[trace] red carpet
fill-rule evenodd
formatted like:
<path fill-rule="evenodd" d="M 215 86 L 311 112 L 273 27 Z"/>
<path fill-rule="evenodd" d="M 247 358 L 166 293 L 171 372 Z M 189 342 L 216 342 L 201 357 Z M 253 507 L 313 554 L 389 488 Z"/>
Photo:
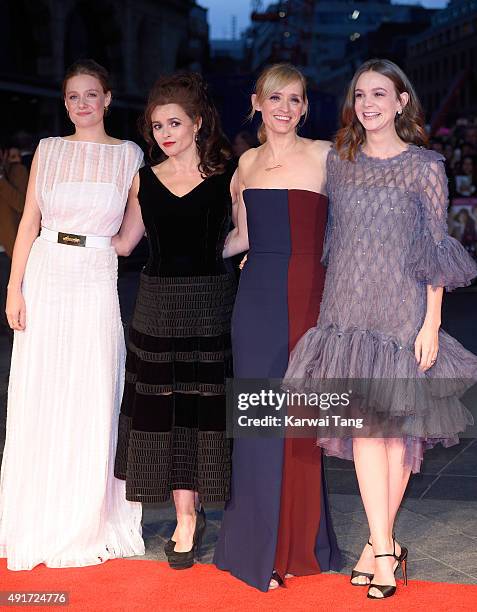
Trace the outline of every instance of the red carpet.
<path fill-rule="evenodd" d="M 402 586 L 394 597 L 387 601 L 377 602 L 366 600 L 366 589 L 350 587 L 346 575 L 324 575 L 289 579 L 287 588 L 264 594 L 257 591 L 210 565 L 196 565 L 192 570 L 172 571 L 165 562 L 114 560 L 98 566 L 56 570 L 40 566 L 29 572 L 11 572 L 6 570 L 6 563 L 3 558 L 0 562 L 0 590 L 39 591 L 69 591 L 70 605 L 66 607 L 48 607 L 48 609 L 86 612 L 129 611 L 202 611 L 207 612 L 226 611 L 255 612 L 306 611 L 347 612 L 377 610 L 404 612 L 468 612 L 477 610 L 477 586 L 412 581 L 407 588 Z"/>

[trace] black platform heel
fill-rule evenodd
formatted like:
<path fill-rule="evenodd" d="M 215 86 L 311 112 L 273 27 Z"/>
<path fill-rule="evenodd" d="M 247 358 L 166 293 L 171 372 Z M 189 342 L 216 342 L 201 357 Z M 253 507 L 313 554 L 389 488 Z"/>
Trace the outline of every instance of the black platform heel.
<path fill-rule="evenodd" d="M 197 557 L 199 561 L 201 557 L 200 549 L 201 550 L 202 539 L 206 528 L 206 519 L 204 511 L 202 507 L 201 510 L 196 512 L 196 524 L 194 532 L 192 548 L 188 551 L 184 552 L 179 552 L 174 550 L 175 543 L 173 540 L 169 540 L 165 545 L 164 550 L 168 547 L 167 557 L 169 565 L 173 569 L 188 569 L 194 565 L 194 559 Z M 171 549 L 169 542 L 173 543 Z"/>
<path fill-rule="evenodd" d="M 350 584 L 351 582 L 352 586 L 363 587 L 369 586 L 369 585 L 372 580 L 374 576 L 374 574 L 363 572 L 356 570 L 353 569 L 351 573 L 350 580 Z M 353 583 L 353 579 L 354 579 L 362 576 L 368 578 L 370 582 L 368 583 Z M 367 544 L 372 547 L 372 544 L 371 544 L 368 539 Z"/>
<path fill-rule="evenodd" d="M 170 539 L 164 544 L 164 548 L 163 549 L 166 555 L 167 557 L 171 551 L 172 552 L 176 543 L 174 540 Z"/>
<path fill-rule="evenodd" d="M 205 512 L 202 506 L 200 510 L 196 510 L 196 522 L 197 520 L 196 526 L 198 526 L 198 530 L 205 530 L 206 526 L 206 517 Z M 164 551 L 167 556 L 173 551 L 176 543 L 171 537 L 164 545 Z"/>
<path fill-rule="evenodd" d="M 400 566 L 401 568 L 405 586 L 408 584 L 407 575 L 407 565 L 408 549 L 405 547 L 401 547 L 401 554 L 398 556 L 395 551 L 395 540 L 393 535 L 393 553 L 374 555 L 375 558 L 386 557 L 393 557 L 397 562 L 396 568 L 394 570 L 394 575 Z M 382 599 L 390 597 L 394 595 L 397 587 L 393 585 L 381 585 L 370 583 L 368 590 L 367 597 L 371 599 Z M 375 588 L 382 593 L 382 597 L 371 595 L 369 591 L 373 588 Z"/>

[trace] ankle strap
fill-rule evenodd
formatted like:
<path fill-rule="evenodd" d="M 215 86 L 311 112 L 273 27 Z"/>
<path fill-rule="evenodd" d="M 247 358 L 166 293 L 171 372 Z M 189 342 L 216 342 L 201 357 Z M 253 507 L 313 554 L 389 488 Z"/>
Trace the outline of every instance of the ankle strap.
<path fill-rule="evenodd" d="M 377 555 L 374 555 L 375 558 L 386 557 L 394 557 L 395 559 L 399 559 L 398 558 L 396 555 L 395 541 L 394 534 L 393 535 L 393 553 L 389 553 Z"/>

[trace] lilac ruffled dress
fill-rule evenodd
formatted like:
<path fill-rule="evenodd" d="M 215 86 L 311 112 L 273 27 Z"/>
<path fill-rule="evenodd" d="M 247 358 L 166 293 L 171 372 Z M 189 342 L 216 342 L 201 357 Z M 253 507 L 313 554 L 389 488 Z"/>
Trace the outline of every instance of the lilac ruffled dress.
<path fill-rule="evenodd" d="M 408 149 L 394 157 L 386 159 L 372 158 L 359 151 L 355 162 L 341 160 L 334 148 L 329 152 L 327 164 L 330 205 L 323 261 L 328 267 L 318 324 L 306 332 L 292 352 L 285 378 L 285 387 L 295 391 L 311 391 L 324 379 L 365 379 L 373 381 L 387 381 L 386 404 L 372 407 L 383 417 L 397 419 L 406 442 L 404 460 L 415 473 L 419 471 L 424 451 L 439 442 L 446 446 L 458 443 L 458 434 L 473 422 L 472 416 L 458 398 L 477 378 L 477 358 L 444 331 L 439 331 L 439 351 L 436 363 L 425 374 L 419 370 L 414 354 L 414 344 L 426 313 L 426 285 L 451 289 L 469 284 L 477 274 L 477 265 L 464 249 L 447 231 L 448 190 L 443 157 L 435 152 L 410 144 Z M 327 454 L 352 460 L 352 437 L 323 437 L 318 433 L 318 443 Z M 405 381 L 442 382 L 440 391 L 424 397 L 409 385 L 404 393 Z"/>

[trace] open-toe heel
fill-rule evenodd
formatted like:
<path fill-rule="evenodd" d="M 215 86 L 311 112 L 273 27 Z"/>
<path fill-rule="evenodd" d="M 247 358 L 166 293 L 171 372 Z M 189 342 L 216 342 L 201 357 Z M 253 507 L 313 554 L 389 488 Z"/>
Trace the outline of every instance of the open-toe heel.
<path fill-rule="evenodd" d="M 369 585 L 372 580 L 375 574 L 363 572 L 353 569 L 351 573 L 350 580 L 350 584 L 351 582 L 352 586 L 363 587 L 369 586 Z M 358 583 L 352 581 L 355 579 L 359 577 L 364 577 L 370 580 L 368 582 Z M 372 546 L 368 539 L 367 544 L 367 545 Z"/>
<path fill-rule="evenodd" d="M 285 589 L 285 583 L 281 576 L 280 576 L 276 570 L 275 569 L 272 573 L 269 586 L 269 591 L 274 590 L 281 587 Z M 272 581 L 274 581 L 277 583 L 275 587 L 271 585 Z"/>
<path fill-rule="evenodd" d="M 404 581 L 404 584 L 407 585 L 407 565 L 408 549 L 402 546 L 400 555 L 396 555 L 395 546 L 395 539 L 393 535 L 393 553 L 374 555 L 375 558 L 388 557 L 392 557 L 398 562 L 394 570 L 394 575 L 398 569 L 401 568 Z M 397 587 L 393 585 L 379 585 L 371 582 L 368 589 L 367 597 L 371 599 L 382 599 L 390 597 L 394 595 Z M 383 596 L 379 596 L 373 595 L 369 592 L 372 588 L 377 589 Z"/>

